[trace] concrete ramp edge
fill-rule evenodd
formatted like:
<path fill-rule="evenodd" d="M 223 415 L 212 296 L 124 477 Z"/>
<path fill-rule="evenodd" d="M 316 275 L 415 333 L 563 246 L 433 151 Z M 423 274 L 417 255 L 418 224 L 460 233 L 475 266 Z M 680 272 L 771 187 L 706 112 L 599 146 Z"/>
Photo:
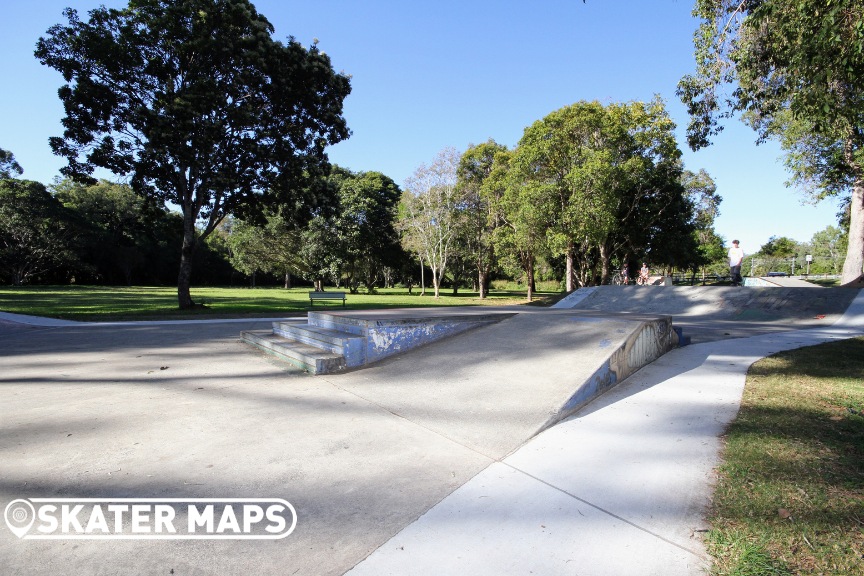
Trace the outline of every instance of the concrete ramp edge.
<path fill-rule="evenodd" d="M 574 414 L 588 403 L 637 371 L 678 346 L 679 338 L 672 325 L 672 317 L 663 317 L 643 321 L 588 379 L 576 390 L 557 412 L 548 419 L 534 434 L 538 434 Z"/>

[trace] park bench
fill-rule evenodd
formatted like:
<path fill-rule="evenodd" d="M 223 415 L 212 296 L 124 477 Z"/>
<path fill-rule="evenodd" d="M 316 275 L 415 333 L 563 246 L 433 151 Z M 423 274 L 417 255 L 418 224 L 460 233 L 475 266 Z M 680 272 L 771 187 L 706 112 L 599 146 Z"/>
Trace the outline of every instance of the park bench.
<path fill-rule="evenodd" d="M 323 292 L 315 291 L 309 292 L 310 306 L 311 308 L 314 304 L 314 300 L 342 300 L 343 306 L 345 308 L 346 300 L 346 293 L 342 291 Z"/>

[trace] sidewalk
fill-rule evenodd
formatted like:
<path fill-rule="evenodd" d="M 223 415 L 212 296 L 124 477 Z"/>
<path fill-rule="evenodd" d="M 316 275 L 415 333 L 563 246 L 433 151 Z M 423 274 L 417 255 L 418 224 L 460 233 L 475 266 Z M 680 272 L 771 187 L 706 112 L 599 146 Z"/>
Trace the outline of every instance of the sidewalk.
<path fill-rule="evenodd" d="M 703 519 L 710 501 L 714 467 L 719 463 L 720 435 L 735 417 L 750 364 L 776 352 L 864 334 L 864 290 L 858 294 L 844 315 L 830 328 L 793 331 L 700 344 L 674 350 L 632 376 L 568 420 L 540 434 L 516 452 L 477 475 L 351 570 L 350 576 L 398 574 L 470 574 L 701 575 L 710 564 L 699 536 L 708 528 Z"/>

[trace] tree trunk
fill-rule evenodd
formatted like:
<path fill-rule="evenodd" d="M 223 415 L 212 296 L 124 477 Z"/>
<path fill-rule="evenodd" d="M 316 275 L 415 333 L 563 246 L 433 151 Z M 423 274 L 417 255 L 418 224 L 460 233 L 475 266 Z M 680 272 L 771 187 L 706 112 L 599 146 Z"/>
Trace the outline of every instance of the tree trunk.
<path fill-rule="evenodd" d="M 487 294 L 486 291 L 486 286 L 487 278 L 488 274 L 486 270 L 481 268 L 478 272 L 478 277 L 479 299 L 485 299 Z"/>
<path fill-rule="evenodd" d="M 289 289 L 293 286 L 292 285 L 291 275 L 289 271 L 286 271 L 284 277 L 284 289 Z"/>
<path fill-rule="evenodd" d="M 184 214 L 184 232 L 183 241 L 181 249 L 181 258 L 178 279 L 178 303 L 180 309 L 192 309 L 195 305 L 190 294 L 192 266 L 192 258 L 196 245 L 196 239 L 194 225 L 194 220 Z"/>
<path fill-rule="evenodd" d="M 572 241 L 568 245 L 566 256 L 565 287 L 567 292 L 571 292 L 575 289 L 574 284 L 574 270 L 573 266 L 574 262 L 574 258 L 573 254 L 574 248 Z"/>
<path fill-rule="evenodd" d="M 535 289 L 534 272 L 534 266 L 533 259 L 529 259 L 528 264 L 526 268 L 527 280 L 527 301 L 532 302 Z"/>
<path fill-rule="evenodd" d="M 425 283 L 425 272 L 423 264 L 422 256 L 419 257 L 420 262 L 420 266 L 421 276 L 420 274 L 421 282 L 421 296 L 425 296 L 426 292 Z"/>
<path fill-rule="evenodd" d="M 600 284 L 607 284 L 610 274 L 610 254 L 607 246 L 604 242 L 599 245 L 600 254 L 601 272 Z"/>
<path fill-rule="evenodd" d="M 858 177 L 855 181 L 851 198 L 849 234 L 847 254 L 843 267 L 841 279 L 841 284 L 846 284 L 852 282 L 861 277 L 864 266 L 864 177 Z"/>

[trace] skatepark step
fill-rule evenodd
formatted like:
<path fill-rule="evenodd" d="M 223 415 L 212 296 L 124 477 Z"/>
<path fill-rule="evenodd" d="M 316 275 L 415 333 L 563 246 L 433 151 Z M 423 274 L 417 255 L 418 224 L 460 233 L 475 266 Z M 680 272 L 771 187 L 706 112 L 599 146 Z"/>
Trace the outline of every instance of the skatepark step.
<path fill-rule="evenodd" d="M 350 368 L 356 368 L 433 341 L 477 327 L 500 321 L 514 314 L 503 312 L 487 313 L 425 310 L 342 312 L 337 313 L 309 312 L 306 323 L 286 321 L 273 323 L 272 333 L 250 331 L 240 333 L 242 341 L 278 357 L 314 374 L 330 373 Z"/>
<path fill-rule="evenodd" d="M 345 368 L 345 357 L 340 353 L 331 352 L 325 349 L 287 338 L 271 332 L 261 331 L 243 331 L 241 335 L 241 341 L 254 346 L 269 354 L 277 357 L 313 374 L 326 373 L 337 371 Z"/>
<path fill-rule="evenodd" d="M 347 357 L 356 356 L 365 344 L 365 337 L 358 334 L 320 327 L 309 323 L 303 324 L 288 322 L 273 322 L 273 333 L 286 339 L 296 341 Z"/>

